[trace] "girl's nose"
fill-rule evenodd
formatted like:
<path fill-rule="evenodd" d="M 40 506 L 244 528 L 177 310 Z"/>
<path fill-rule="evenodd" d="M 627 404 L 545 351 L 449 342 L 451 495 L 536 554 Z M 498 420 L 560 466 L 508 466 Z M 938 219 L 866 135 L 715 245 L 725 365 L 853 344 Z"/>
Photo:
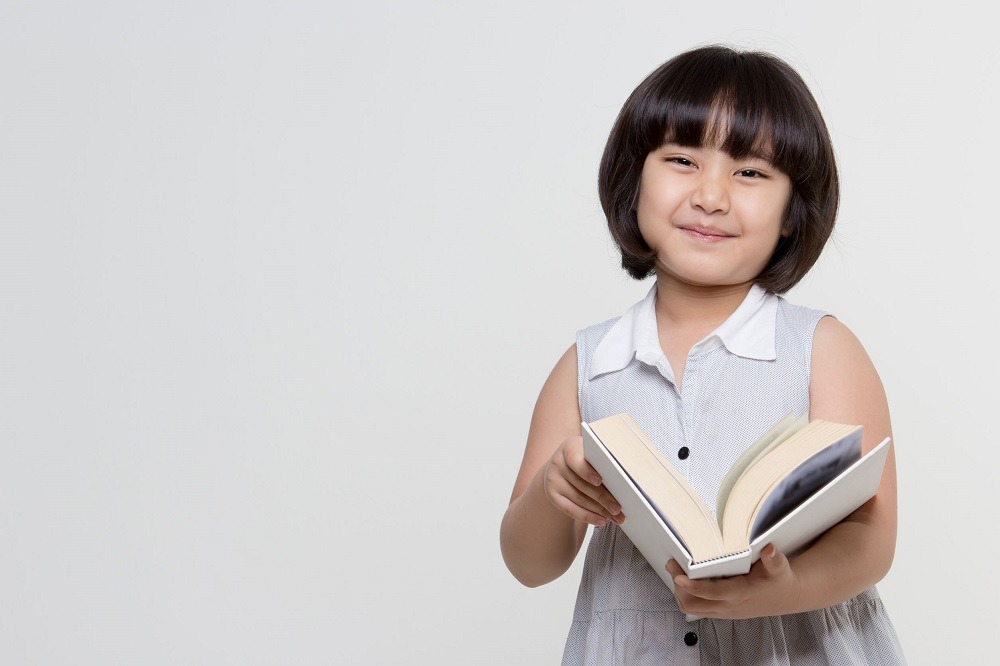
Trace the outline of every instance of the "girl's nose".
<path fill-rule="evenodd" d="M 729 199 L 727 187 L 721 176 L 710 174 L 703 174 L 691 195 L 691 205 L 702 210 L 706 214 L 711 214 L 719 212 L 724 213 L 728 211 L 729 205 Z"/>

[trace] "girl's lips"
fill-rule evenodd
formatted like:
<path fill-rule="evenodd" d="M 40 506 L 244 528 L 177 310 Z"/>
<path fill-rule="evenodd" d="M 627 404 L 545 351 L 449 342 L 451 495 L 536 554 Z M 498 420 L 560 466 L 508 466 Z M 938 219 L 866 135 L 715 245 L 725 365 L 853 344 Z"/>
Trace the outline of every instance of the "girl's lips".
<path fill-rule="evenodd" d="M 703 242 L 715 243 L 720 242 L 733 237 L 714 230 L 708 229 L 691 228 L 681 227 L 680 230 L 690 237 Z"/>

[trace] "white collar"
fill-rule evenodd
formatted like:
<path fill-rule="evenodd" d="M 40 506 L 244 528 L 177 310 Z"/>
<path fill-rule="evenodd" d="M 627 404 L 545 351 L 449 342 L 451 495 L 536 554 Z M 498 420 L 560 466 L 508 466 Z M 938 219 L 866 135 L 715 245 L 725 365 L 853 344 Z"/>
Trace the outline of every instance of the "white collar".
<path fill-rule="evenodd" d="M 645 299 L 632 306 L 611 328 L 598 346 L 594 354 L 588 380 L 599 375 L 624 369 L 633 358 L 673 375 L 659 342 L 655 310 L 656 283 L 654 282 Z M 690 355 L 704 353 L 724 345 L 729 352 L 742 357 L 760 360 L 775 360 L 775 323 L 779 297 L 765 290 L 755 283 L 742 303 L 725 322 L 692 347 Z"/>

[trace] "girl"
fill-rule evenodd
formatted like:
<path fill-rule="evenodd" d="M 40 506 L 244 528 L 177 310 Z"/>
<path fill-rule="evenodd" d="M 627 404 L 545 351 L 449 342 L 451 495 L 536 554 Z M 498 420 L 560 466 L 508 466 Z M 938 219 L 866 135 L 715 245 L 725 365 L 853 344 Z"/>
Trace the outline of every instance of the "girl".
<path fill-rule="evenodd" d="M 746 576 L 692 582 L 673 561 L 668 566 L 678 590 L 674 596 L 618 527 L 628 519 L 583 455 L 580 423 L 627 411 L 711 506 L 727 469 L 755 439 L 788 412 L 863 426 L 865 453 L 890 433 L 888 408 L 880 379 L 862 346 L 844 324 L 825 313 L 791 304 L 781 297 L 811 269 L 831 232 L 840 199 L 837 171 L 826 125 L 805 83 L 789 65 L 769 54 L 712 46 L 684 52 L 656 69 L 630 94 L 613 127 L 599 167 L 600 199 L 625 269 L 635 280 L 656 275 L 646 298 L 619 317 L 582 329 L 543 385 L 533 414 L 524 457 L 501 528 L 501 547 L 507 567 L 522 584 L 535 587 L 557 578 L 573 563 L 590 525 L 594 525 L 563 663 L 882 664 L 905 663 L 898 641 L 874 586 L 892 563 L 896 533 L 895 461 L 891 452 L 876 496 L 791 560 L 769 546 Z M 686 622 L 685 612 L 703 619 Z"/>

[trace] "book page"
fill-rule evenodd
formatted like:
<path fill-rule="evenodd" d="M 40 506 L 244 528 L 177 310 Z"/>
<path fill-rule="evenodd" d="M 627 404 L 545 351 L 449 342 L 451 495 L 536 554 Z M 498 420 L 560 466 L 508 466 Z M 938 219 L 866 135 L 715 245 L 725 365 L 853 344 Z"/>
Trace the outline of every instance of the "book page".
<path fill-rule="evenodd" d="M 812 422 L 766 454 L 747 470 L 734 486 L 727 503 L 723 526 L 723 531 L 726 550 L 732 551 L 748 547 L 753 520 L 768 496 L 782 480 L 792 473 L 806 460 L 848 436 L 852 432 L 862 430 L 859 426 L 840 424 L 817 419 Z"/>
<path fill-rule="evenodd" d="M 751 545 L 754 561 L 758 558 L 762 549 L 768 544 L 774 544 L 776 548 L 787 556 L 800 552 L 814 540 L 862 505 L 877 493 L 891 441 L 887 436 L 881 443 L 782 518 L 772 527 L 755 537 Z"/>
<path fill-rule="evenodd" d="M 811 457 L 775 485 L 757 511 L 750 534 L 750 541 L 769 529 L 786 515 L 834 478 L 838 476 L 861 458 L 861 447 L 862 431 L 859 429 Z"/>
<path fill-rule="evenodd" d="M 808 415 L 804 414 L 797 419 L 789 413 L 765 433 L 738 458 L 727 473 L 722 482 L 717 496 L 716 509 L 717 521 L 721 529 L 726 503 L 733 487 L 748 468 L 787 438 L 805 426 L 808 422 Z"/>
<path fill-rule="evenodd" d="M 664 524 L 674 537 L 690 556 L 690 548 L 685 542 L 681 534 L 671 522 L 667 514 L 657 503 L 654 497 L 650 496 L 627 470 L 620 462 L 610 450 L 608 452 L 620 466 L 625 475 L 660 518 Z"/>
<path fill-rule="evenodd" d="M 672 530 L 683 542 L 685 547 L 695 561 L 724 555 L 722 534 L 708 507 L 682 474 L 663 455 L 627 412 L 592 422 L 588 425 L 642 493 L 650 505 L 656 507 L 657 512 L 665 517 L 669 513 Z"/>

